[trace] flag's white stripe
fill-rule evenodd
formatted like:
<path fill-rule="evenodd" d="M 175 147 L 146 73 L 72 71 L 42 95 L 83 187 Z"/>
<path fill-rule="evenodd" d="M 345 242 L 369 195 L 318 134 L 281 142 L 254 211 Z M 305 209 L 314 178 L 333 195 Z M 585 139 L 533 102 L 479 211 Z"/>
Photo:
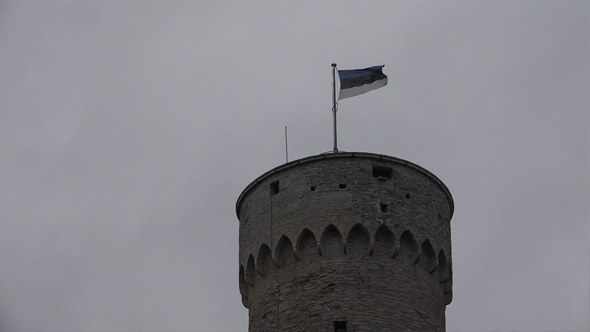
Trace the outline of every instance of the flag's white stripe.
<path fill-rule="evenodd" d="M 365 84 L 361 86 L 344 89 L 341 89 L 338 100 L 340 100 L 351 97 L 366 93 L 375 89 L 381 88 L 387 84 L 387 78 L 380 80 L 376 81 L 370 84 Z"/>

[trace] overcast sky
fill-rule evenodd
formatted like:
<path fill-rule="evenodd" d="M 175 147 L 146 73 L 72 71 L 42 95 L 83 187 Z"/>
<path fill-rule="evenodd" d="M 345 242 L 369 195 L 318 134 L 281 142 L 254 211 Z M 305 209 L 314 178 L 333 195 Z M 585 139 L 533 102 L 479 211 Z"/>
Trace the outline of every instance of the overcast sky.
<path fill-rule="evenodd" d="M 0 331 L 248 331 L 248 311 L 242 306 L 238 286 L 238 224 L 234 206 L 240 192 L 259 175 L 285 162 L 284 126 L 288 126 L 290 161 L 332 150 L 331 62 L 343 70 L 383 65 L 390 84 L 378 90 L 339 102 L 338 139 L 340 150 L 371 152 L 403 158 L 423 166 L 444 181 L 456 200 L 452 226 L 454 300 L 447 308 L 447 331 L 589 331 L 590 73 L 590 1 L 456 1 L 442 2 L 342 1 L 215 1 L 0 1 L 0 179 Z"/>

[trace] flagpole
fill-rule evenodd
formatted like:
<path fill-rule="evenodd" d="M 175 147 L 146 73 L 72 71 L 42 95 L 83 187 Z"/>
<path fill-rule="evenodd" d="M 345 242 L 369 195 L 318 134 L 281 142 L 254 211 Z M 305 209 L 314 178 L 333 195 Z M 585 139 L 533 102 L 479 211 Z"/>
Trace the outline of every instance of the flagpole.
<path fill-rule="evenodd" d="M 334 153 L 338 153 L 337 144 L 337 128 L 336 115 L 337 110 L 336 89 L 336 80 L 335 76 L 336 72 L 336 68 L 337 64 L 336 63 L 332 63 L 333 71 L 333 125 L 334 129 L 333 130 L 334 138 L 333 151 Z"/>

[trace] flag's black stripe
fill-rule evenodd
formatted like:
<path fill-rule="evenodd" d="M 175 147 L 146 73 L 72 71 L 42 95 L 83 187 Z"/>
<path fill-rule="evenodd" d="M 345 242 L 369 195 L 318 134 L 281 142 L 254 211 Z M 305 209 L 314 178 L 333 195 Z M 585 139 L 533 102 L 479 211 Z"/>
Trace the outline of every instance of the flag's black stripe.
<path fill-rule="evenodd" d="M 372 83 L 378 80 L 384 79 L 388 76 L 382 73 L 382 70 L 378 70 L 369 75 L 354 78 L 344 79 L 340 79 L 341 85 L 341 89 L 345 89 Z"/>

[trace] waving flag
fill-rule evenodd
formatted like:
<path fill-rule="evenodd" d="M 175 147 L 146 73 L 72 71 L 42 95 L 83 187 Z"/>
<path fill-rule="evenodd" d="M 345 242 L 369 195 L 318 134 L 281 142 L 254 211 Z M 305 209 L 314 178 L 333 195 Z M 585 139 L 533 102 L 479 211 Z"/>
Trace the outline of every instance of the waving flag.
<path fill-rule="evenodd" d="M 388 80 L 387 76 L 382 71 L 383 65 L 381 66 L 376 66 L 364 69 L 348 70 L 338 70 L 338 73 L 340 81 L 340 92 L 338 100 L 339 100 L 355 96 L 377 89 L 386 85 Z"/>

